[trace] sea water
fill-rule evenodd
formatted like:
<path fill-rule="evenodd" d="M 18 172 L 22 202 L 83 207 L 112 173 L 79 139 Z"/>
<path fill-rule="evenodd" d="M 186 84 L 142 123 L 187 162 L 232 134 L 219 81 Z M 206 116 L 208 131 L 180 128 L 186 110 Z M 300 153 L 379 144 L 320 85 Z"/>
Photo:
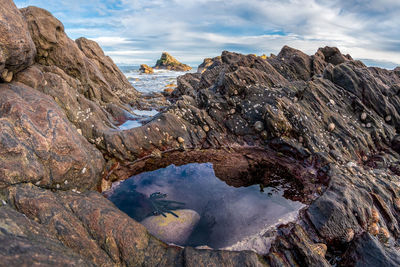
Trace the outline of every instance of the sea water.
<path fill-rule="evenodd" d="M 163 92 L 164 89 L 168 88 L 172 88 L 176 87 L 177 83 L 177 77 L 185 74 L 189 72 L 183 72 L 166 70 L 162 70 L 154 69 L 154 74 L 144 74 L 139 71 L 139 66 L 121 65 L 123 66 L 119 66 L 123 73 L 128 79 L 131 84 L 140 92 L 146 94 Z M 119 126 L 119 130 L 127 130 L 141 126 L 148 121 L 159 112 L 155 110 L 132 110 L 133 114 L 138 115 L 128 120 L 123 124 Z M 171 87 L 166 87 L 169 85 Z M 194 70 L 190 71 L 193 72 Z"/>
<path fill-rule="evenodd" d="M 148 202 L 149 196 L 156 191 L 167 195 L 166 199 L 185 203 L 185 209 L 195 210 L 200 216 L 200 220 L 185 244 L 178 244 L 189 246 L 206 246 L 216 249 L 241 250 L 253 250 L 262 254 L 268 251 L 271 240 L 271 231 L 273 232 L 277 225 L 295 220 L 299 211 L 304 205 L 299 202 L 294 202 L 283 197 L 280 188 L 264 188 L 263 193 L 258 185 L 235 188 L 216 177 L 211 163 L 192 163 L 186 165 L 178 166 L 172 165 L 155 171 L 142 173 L 120 183 L 111 190 L 109 199 L 119 208 L 137 221 L 141 221 L 151 214 L 151 206 Z"/>
<path fill-rule="evenodd" d="M 166 86 L 171 84 L 176 86 L 177 82 L 177 77 L 183 75 L 187 73 L 194 72 L 194 69 L 188 72 L 184 72 L 167 70 L 155 69 L 153 74 L 144 74 L 139 71 L 139 66 L 120 66 L 121 69 L 130 82 L 139 92 L 145 93 L 159 93 L 166 89 Z"/>

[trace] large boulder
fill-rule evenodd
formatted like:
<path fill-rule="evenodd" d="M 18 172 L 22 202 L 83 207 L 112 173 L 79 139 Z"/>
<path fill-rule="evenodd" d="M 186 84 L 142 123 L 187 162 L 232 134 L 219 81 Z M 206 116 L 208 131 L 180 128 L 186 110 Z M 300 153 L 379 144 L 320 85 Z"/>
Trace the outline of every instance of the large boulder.
<path fill-rule="evenodd" d="M 54 100 L 38 91 L 18 83 L 0 84 L 0 123 L 1 127 L 0 138 L 0 189 L 14 184 L 31 182 L 43 187 L 57 189 L 76 189 L 83 190 L 96 188 L 104 163 L 101 153 L 88 142 L 67 119 L 63 112 Z"/>
<path fill-rule="evenodd" d="M 103 51 L 97 43 L 91 40 L 81 37 L 75 41 L 79 47 L 86 56 L 89 59 L 95 64 L 95 68 L 97 68 L 101 73 L 111 89 L 111 91 L 115 94 L 125 103 L 129 103 L 133 104 L 138 95 L 138 93 L 132 86 L 129 82 L 124 74 L 122 73 L 109 56 L 106 56 Z"/>
<path fill-rule="evenodd" d="M 135 103 L 138 93 L 129 83 L 109 57 L 106 57 L 98 45 L 94 42 L 83 38 L 79 39 L 75 42 L 66 35 L 63 24 L 47 11 L 36 7 L 29 7 L 20 9 L 28 24 L 29 30 L 37 49 L 36 62 L 42 65 L 49 66 L 56 66 L 64 71 L 67 75 L 80 81 L 82 85 L 85 95 L 90 99 L 99 102 L 123 104 L 121 103 Z"/>
<path fill-rule="evenodd" d="M 167 52 L 163 52 L 159 60 L 158 59 L 154 68 L 157 69 L 166 69 L 176 71 L 188 71 L 192 69 L 191 67 L 187 65 L 182 63 L 177 60 Z"/>
<path fill-rule="evenodd" d="M 4 23 L 0 23 L 0 81 L 10 82 L 12 79 L 15 73 L 33 64 L 36 53 L 36 49 L 29 32 L 27 24 L 20 12 L 11 0 L 2 0 L 0 7 L 0 22 L 6 22 Z"/>

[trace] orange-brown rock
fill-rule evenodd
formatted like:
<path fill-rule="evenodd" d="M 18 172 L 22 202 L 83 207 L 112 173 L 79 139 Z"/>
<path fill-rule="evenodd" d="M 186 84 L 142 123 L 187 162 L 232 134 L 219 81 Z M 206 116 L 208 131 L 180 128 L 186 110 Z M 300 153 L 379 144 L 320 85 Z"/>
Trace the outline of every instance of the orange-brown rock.
<path fill-rule="evenodd" d="M 0 23 L 0 35 L 0 82 L 3 81 L 10 82 L 12 79 L 14 74 L 19 71 L 24 69 L 30 65 L 33 64 L 36 53 L 36 49 L 29 32 L 27 24 L 20 12 L 12 1 L 8 1 L 2 0 L 0 6 Z"/>
<path fill-rule="evenodd" d="M 149 66 L 145 64 L 141 64 L 140 67 L 139 71 L 142 73 L 147 74 L 153 74 L 154 72 L 153 68 L 152 68 Z"/>
<path fill-rule="evenodd" d="M 0 189 L 14 184 L 31 182 L 43 187 L 56 189 L 60 188 L 69 189 L 76 188 L 82 190 L 95 188 L 103 168 L 104 161 L 101 153 L 97 150 L 82 136 L 78 133 L 76 128 L 72 125 L 54 100 L 42 93 L 36 90 L 18 83 L 0 84 L 0 123 L 1 127 L 0 138 Z"/>
<path fill-rule="evenodd" d="M 187 65 L 180 62 L 168 53 L 167 52 L 163 52 L 159 60 L 158 59 L 154 68 L 157 69 L 166 69 L 176 71 L 188 71 L 192 69 L 191 67 Z"/>

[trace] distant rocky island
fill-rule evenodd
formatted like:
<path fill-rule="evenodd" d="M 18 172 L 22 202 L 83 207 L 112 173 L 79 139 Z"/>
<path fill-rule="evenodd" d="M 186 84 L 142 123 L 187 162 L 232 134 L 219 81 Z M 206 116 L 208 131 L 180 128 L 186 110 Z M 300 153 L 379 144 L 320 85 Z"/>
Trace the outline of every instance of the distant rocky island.
<path fill-rule="evenodd" d="M 163 52 L 160 59 L 158 60 L 157 61 L 155 66 L 153 67 L 156 69 L 164 69 L 176 71 L 188 71 L 192 69 L 191 67 L 187 65 L 180 62 L 168 53 L 167 52 Z"/>
<path fill-rule="evenodd" d="M 266 57 L 223 51 L 221 56 L 205 60 L 198 73 L 188 73 L 178 78 L 178 86 L 163 101 L 169 105 L 143 126 L 121 131 L 118 126 L 133 116 L 131 108 L 156 107 L 158 102 L 138 92 L 96 42 L 83 38 L 72 40 L 65 33 L 63 24 L 43 8 L 31 7 L 18 9 L 11 0 L 1 0 L 0 10 L 0 266 L 273 266 L 399 266 L 400 206 L 400 67 L 393 70 L 370 67 L 333 47 L 321 48 L 312 56 L 285 45 L 277 56 Z M 263 256 L 251 251 L 228 251 L 176 246 L 162 242 L 149 233 L 145 227 L 128 216 L 101 194 L 114 183 L 139 173 L 165 167 L 171 164 L 181 165 L 192 162 L 211 162 L 218 178 L 233 186 L 257 185 L 281 187 L 285 197 L 306 204 L 298 219 L 274 229 L 269 252 Z M 184 71 L 191 69 L 164 52 L 156 67 Z"/>
<path fill-rule="evenodd" d="M 154 69 L 162 69 L 174 71 L 188 71 L 192 69 L 189 65 L 184 64 L 180 62 L 168 53 L 167 52 L 163 52 L 159 60 L 157 60 L 156 64 L 153 68 L 145 64 L 141 64 L 139 70 L 141 73 L 148 74 L 152 74 L 154 73 Z"/>

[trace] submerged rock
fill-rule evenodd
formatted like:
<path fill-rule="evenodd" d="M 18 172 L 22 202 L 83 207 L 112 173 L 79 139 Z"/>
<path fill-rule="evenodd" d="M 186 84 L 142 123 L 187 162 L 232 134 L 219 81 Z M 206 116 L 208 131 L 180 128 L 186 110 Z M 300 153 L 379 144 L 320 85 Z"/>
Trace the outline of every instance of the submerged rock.
<path fill-rule="evenodd" d="M 172 243 L 180 245 L 184 244 L 190 235 L 200 219 L 200 215 L 196 211 L 187 209 L 173 211 L 180 217 L 176 217 L 172 214 L 168 213 L 165 217 L 161 215 L 148 217 L 140 222 L 145 226 L 149 232 L 160 239 L 165 242 Z"/>
<path fill-rule="evenodd" d="M 187 65 L 180 62 L 173 57 L 168 53 L 167 52 L 163 52 L 160 59 L 158 60 L 157 61 L 155 66 L 153 67 L 156 69 L 166 69 L 176 71 L 188 71 L 192 69 L 191 67 Z"/>

